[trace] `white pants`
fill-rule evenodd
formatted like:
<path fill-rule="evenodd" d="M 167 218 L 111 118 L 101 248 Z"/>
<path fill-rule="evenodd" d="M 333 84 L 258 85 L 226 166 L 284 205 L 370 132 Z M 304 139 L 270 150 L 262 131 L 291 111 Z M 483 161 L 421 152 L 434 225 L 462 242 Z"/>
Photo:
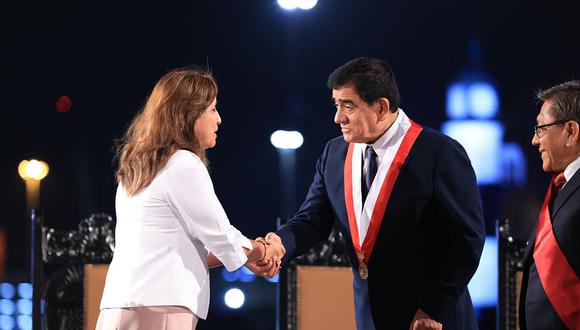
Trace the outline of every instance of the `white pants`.
<path fill-rule="evenodd" d="M 198 321 L 198 317 L 188 309 L 180 306 L 152 306 L 146 307 L 114 308 L 101 310 L 97 321 L 96 330 L 170 330 L 195 329 Z"/>

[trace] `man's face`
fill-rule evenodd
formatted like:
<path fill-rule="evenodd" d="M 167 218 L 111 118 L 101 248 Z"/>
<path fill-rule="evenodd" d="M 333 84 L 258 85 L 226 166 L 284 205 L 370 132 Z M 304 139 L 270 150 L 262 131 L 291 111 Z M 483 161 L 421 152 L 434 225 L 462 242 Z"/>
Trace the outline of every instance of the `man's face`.
<path fill-rule="evenodd" d="M 216 107 L 216 101 L 215 99 L 206 110 L 199 116 L 194 125 L 194 129 L 195 135 L 199 142 L 200 148 L 203 150 L 214 147 L 216 143 L 218 126 L 221 124 L 221 118 L 218 113 Z"/>
<path fill-rule="evenodd" d="M 543 170 L 546 172 L 562 172 L 566 167 L 569 156 L 565 147 L 568 136 L 564 124 L 557 124 L 537 129 L 539 131 L 532 137 L 532 144 L 538 147 L 541 154 L 542 164 Z M 552 102 L 545 100 L 536 119 L 538 126 L 556 122 L 551 110 Z"/>
<path fill-rule="evenodd" d="M 334 122 L 340 125 L 344 140 L 350 143 L 373 143 L 382 133 L 379 127 L 379 115 L 381 108 L 380 102 L 377 101 L 370 105 L 360 98 L 354 87 L 348 86 L 337 89 L 333 89 L 332 94 L 332 99 L 335 104 L 337 110 L 334 118 Z"/>

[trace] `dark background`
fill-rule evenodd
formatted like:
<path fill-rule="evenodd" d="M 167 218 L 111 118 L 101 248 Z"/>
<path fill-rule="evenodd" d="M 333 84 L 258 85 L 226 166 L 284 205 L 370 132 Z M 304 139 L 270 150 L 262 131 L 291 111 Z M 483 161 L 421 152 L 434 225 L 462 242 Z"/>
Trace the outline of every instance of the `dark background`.
<path fill-rule="evenodd" d="M 139 110 L 156 81 L 171 68 L 193 64 L 210 66 L 219 84 L 218 106 L 222 119 L 217 146 L 208 152 L 215 189 L 233 224 L 251 238 L 273 229 L 281 208 L 277 153 L 268 140 L 275 129 L 297 129 L 304 135 L 305 143 L 297 152 L 296 200 L 301 201 L 312 178 L 315 162 L 327 140 L 341 134 L 333 122 L 334 108 L 324 81 L 333 69 L 357 56 L 373 56 L 388 60 L 396 73 L 405 111 L 414 121 L 438 129 L 445 119 L 445 89 L 469 64 L 468 45 L 475 40 L 481 45 L 482 67 L 497 83 L 501 105 L 499 118 L 506 128 L 505 140 L 520 143 L 528 160 L 528 182 L 521 188 L 500 187 L 483 188 L 486 218 L 492 229 L 496 218 L 513 218 L 515 235 L 527 239 L 549 178 L 541 169 L 538 150 L 530 145 L 535 117 L 539 107 L 533 96 L 536 90 L 580 76 L 580 51 L 577 1 L 542 0 L 430 1 L 421 0 L 389 1 L 321 0 L 313 10 L 286 12 L 274 0 L 129 2 L 119 1 L 35 1 L 3 2 L 0 6 L 0 110 L 2 114 L 0 180 L 0 199 L 4 205 L 0 225 L 8 234 L 6 278 L 26 270 L 24 185 L 17 173 L 17 165 L 22 159 L 38 158 L 50 164 L 50 174 L 42 181 L 41 202 L 49 227 L 74 228 L 79 220 L 95 212 L 114 214 L 114 140 L 120 138 L 132 117 Z M 74 105 L 68 113 L 57 113 L 55 103 L 62 94 L 70 97 Z"/>

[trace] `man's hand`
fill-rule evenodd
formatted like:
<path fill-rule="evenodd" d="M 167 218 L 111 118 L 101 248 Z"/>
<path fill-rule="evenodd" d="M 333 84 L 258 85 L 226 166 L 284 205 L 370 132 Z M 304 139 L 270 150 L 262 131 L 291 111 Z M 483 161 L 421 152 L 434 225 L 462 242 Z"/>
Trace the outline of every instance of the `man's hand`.
<path fill-rule="evenodd" d="M 281 241 L 280 237 L 273 233 L 269 233 L 266 237 L 266 239 L 259 237 L 254 240 L 257 241 L 263 241 L 266 245 L 266 251 L 263 260 L 252 263 L 247 263 L 246 265 L 255 275 L 271 278 L 279 273 L 281 261 L 286 251 Z"/>
<path fill-rule="evenodd" d="M 279 264 L 284 255 L 285 255 L 286 251 L 284 247 L 281 243 L 281 241 L 271 240 L 263 240 L 265 241 L 267 246 L 266 253 L 265 257 L 264 258 L 265 260 L 269 260 L 275 257 Z"/>
<path fill-rule="evenodd" d="M 267 273 L 268 274 L 271 272 L 272 268 L 275 268 L 275 261 L 273 260 L 266 260 L 268 261 L 256 262 L 247 262 L 245 266 L 251 271 L 258 276 L 262 276 L 267 277 Z"/>
<path fill-rule="evenodd" d="M 269 244 L 273 243 L 277 243 L 282 244 L 281 238 L 276 234 L 272 232 L 269 232 L 265 237 L 266 242 Z"/>
<path fill-rule="evenodd" d="M 422 310 L 418 309 L 412 321 L 409 330 L 442 330 L 443 328 L 442 324 L 434 320 Z"/>

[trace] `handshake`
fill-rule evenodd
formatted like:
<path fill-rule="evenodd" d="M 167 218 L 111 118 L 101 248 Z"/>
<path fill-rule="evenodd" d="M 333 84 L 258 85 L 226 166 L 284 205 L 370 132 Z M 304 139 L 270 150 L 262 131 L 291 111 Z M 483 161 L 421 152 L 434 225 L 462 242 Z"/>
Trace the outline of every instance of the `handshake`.
<path fill-rule="evenodd" d="M 266 235 L 266 238 L 259 237 L 254 240 L 257 242 L 263 244 L 263 249 L 264 251 L 261 258 L 256 261 L 246 263 L 246 267 L 259 276 L 270 278 L 278 274 L 281 268 L 282 259 L 286 251 L 279 236 L 271 232 Z"/>

